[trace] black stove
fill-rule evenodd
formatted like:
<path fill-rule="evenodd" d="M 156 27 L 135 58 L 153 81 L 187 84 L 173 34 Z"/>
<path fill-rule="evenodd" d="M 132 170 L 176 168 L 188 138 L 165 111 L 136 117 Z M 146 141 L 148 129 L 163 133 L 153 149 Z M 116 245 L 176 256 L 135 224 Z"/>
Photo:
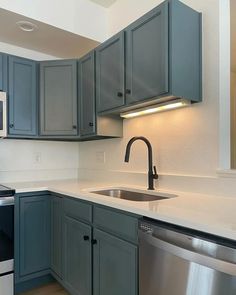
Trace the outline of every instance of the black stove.
<path fill-rule="evenodd" d="M 15 190 L 2 185 L 0 185 L 0 197 L 10 197 L 15 195 Z"/>

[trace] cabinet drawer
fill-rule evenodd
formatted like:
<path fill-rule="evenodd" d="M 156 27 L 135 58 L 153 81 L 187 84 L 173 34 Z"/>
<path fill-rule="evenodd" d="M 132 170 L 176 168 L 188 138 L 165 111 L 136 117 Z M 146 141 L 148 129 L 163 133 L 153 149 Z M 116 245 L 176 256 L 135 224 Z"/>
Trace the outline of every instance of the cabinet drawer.
<path fill-rule="evenodd" d="M 111 209 L 107 209 L 103 207 L 95 206 L 94 209 L 94 222 L 95 226 L 99 227 L 104 230 L 113 234 L 117 235 L 122 238 L 129 240 L 135 243 L 137 243 L 138 238 L 137 236 L 138 224 L 138 220 L 137 218 L 133 216 L 127 215 L 124 213 L 116 211 Z"/>
<path fill-rule="evenodd" d="M 64 210 L 65 214 L 75 219 L 82 220 L 88 222 L 92 222 L 92 205 L 74 199 L 66 198 L 64 200 Z"/>

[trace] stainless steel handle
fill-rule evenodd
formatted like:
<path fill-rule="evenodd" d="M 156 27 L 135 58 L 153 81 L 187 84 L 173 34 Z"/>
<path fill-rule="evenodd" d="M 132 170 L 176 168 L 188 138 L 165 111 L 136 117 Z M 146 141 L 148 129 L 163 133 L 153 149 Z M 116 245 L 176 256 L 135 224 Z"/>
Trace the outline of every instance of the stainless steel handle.
<path fill-rule="evenodd" d="M 14 197 L 0 197 L 0 207 L 3 206 L 15 205 L 14 204 Z"/>
<path fill-rule="evenodd" d="M 221 272 L 235 276 L 236 274 L 236 264 L 221 260 L 194 252 L 169 243 L 162 240 L 158 238 L 154 237 L 150 234 L 145 234 L 144 232 L 140 231 L 139 232 L 139 236 L 141 241 L 143 240 L 148 243 L 164 251 L 166 251 L 185 260 L 196 263 Z"/>

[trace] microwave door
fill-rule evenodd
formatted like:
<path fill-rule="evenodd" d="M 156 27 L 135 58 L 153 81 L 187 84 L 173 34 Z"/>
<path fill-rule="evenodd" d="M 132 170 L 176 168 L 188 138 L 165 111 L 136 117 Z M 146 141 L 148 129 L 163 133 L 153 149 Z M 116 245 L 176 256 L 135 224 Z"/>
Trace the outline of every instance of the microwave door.
<path fill-rule="evenodd" d="M 7 135 L 7 109 L 6 94 L 3 92 L 1 92 L 0 95 L 0 137 L 6 137 Z"/>

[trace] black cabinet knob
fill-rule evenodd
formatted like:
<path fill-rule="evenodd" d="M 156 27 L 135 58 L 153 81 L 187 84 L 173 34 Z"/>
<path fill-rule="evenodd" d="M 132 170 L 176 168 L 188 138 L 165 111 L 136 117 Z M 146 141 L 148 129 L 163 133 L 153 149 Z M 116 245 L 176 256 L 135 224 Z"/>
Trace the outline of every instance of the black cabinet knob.
<path fill-rule="evenodd" d="M 14 127 L 14 124 L 10 124 L 9 127 L 12 128 Z"/>
<path fill-rule="evenodd" d="M 123 93 L 122 92 L 118 92 L 117 95 L 119 97 L 123 97 Z"/>
<path fill-rule="evenodd" d="M 89 122 L 89 126 L 92 127 L 94 126 L 93 122 Z"/>
<path fill-rule="evenodd" d="M 72 126 L 73 129 L 77 129 L 77 126 L 75 125 Z"/>
<path fill-rule="evenodd" d="M 126 89 L 126 94 L 131 94 L 131 90 L 130 89 Z"/>
<path fill-rule="evenodd" d="M 91 241 L 92 245 L 93 245 L 97 244 L 97 240 L 96 239 L 92 239 Z"/>
<path fill-rule="evenodd" d="M 89 236 L 86 235 L 83 237 L 84 241 L 88 241 L 89 240 Z"/>

